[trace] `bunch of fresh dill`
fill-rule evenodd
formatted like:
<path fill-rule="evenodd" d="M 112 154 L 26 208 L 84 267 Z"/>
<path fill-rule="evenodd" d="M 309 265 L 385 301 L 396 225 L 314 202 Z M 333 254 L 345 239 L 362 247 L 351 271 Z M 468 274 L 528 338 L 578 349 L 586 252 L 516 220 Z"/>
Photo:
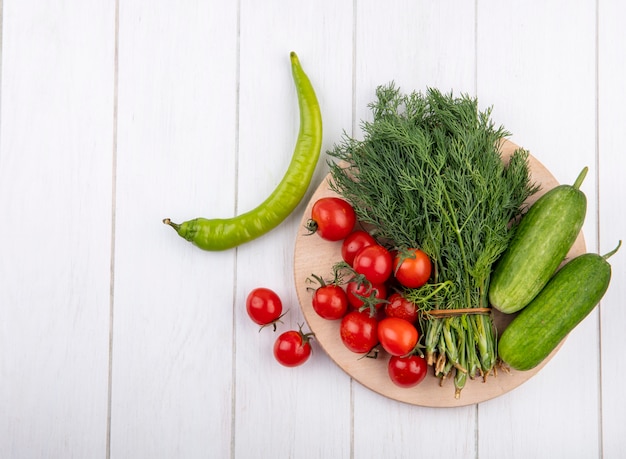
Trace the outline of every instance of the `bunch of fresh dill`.
<path fill-rule="evenodd" d="M 426 357 L 439 377 L 448 378 L 453 370 L 457 398 L 467 379 L 479 374 L 485 377 L 493 370 L 497 360 L 496 333 L 488 308 L 487 292 L 492 266 L 508 245 L 514 232 L 511 222 L 523 212 L 523 201 L 536 190 L 530 182 L 527 151 L 519 148 L 505 165 L 498 147 L 509 134 L 501 127 L 496 128 L 491 120 L 491 110 L 479 111 L 476 99 L 468 96 L 455 97 L 430 88 L 425 94 L 414 92 L 405 96 L 391 83 L 376 90 L 377 101 L 369 105 L 374 120 L 362 123 L 363 141 L 346 136 L 329 153 L 333 188 L 353 205 L 361 222 L 372 226 L 379 240 L 394 248 L 420 248 L 430 256 L 434 266 L 432 281 L 421 288 L 404 292 L 407 297 L 418 304 L 422 312 Z"/>

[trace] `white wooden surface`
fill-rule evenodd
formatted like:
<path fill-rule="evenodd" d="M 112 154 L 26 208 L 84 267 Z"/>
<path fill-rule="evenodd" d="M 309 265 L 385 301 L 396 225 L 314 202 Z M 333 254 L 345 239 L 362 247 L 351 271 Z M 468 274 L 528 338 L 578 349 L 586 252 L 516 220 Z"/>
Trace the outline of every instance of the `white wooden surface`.
<path fill-rule="evenodd" d="M 229 216 L 253 207 L 276 186 L 288 164 L 298 126 L 297 109 L 287 56 L 296 50 L 317 91 L 324 118 L 324 150 L 331 148 L 344 130 L 356 136 L 376 86 L 393 80 L 406 91 L 431 86 L 477 95 L 482 107 L 493 106 L 494 116 L 562 182 L 571 182 L 585 164 L 591 168 L 583 187 L 590 204 L 584 228 L 588 249 L 605 254 L 626 236 L 623 134 L 626 102 L 626 4 L 617 0 L 531 2 L 322 0 L 317 2 L 290 1 L 2 0 L 0 81 L 0 447 L 1 458 L 403 458 L 410 457 L 525 458 L 626 458 L 625 348 L 626 252 L 613 256 L 614 280 L 601 305 L 572 333 L 560 352 L 536 377 L 511 393 L 488 402 L 457 409 L 422 408 L 388 400 L 351 381 L 317 346 L 309 363 L 293 370 L 278 366 L 270 353 L 275 334 L 250 323 L 243 304 L 249 289 L 263 285 L 277 290 L 289 311 L 281 332 L 302 322 L 293 284 L 293 246 L 303 205 L 280 227 L 256 241 L 224 253 L 205 253 L 186 243 L 160 222 L 163 217 L 182 220 L 198 216 Z M 327 171 L 322 161 L 314 179 L 315 186 Z"/>

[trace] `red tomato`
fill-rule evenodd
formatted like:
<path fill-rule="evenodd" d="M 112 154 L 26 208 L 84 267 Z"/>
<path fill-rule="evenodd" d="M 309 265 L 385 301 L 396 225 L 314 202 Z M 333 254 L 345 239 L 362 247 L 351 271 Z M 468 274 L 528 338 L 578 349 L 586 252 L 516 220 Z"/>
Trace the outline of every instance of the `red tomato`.
<path fill-rule="evenodd" d="M 406 320 L 411 323 L 415 323 L 418 317 L 418 311 L 416 305 L 407 299 L 399 293 L 394 293 L 389 296 L 385 305 L 385 315 L 388 317 L 394 317 Z"/>
<path fill-rule="evenodd" d="M 312 302 L 312 307 L 320 317 L 330 320 L 336 320 L 342 318 L 348 310 L 348 298 L 346 293 L 339 285 L 323 285 L 314 292 Z"/>
<path fill-rule="evenodd" d="M 282 313 L 282 302 L 278 295 L 270 289 L 261 287 L 253 289 L 248 295 L 246 301 L 246 309 L 249 317 L 256 323 L 263 326 L 274 323 L 279 319 Z"/>
<path fill-rule="evenodd" d="M 365 305 L 365 301 L 360 297 L 373 298 L 376 302 L 376 306 L 381 307 L 387 296 L 387 289 L 385 284 L 374 285 L 367 282 L 350 281 L 346 286 L 346 291 L 349 304 L 353 309 L 358 309 Z"/>
<path fill-rule="evenodd" d="M 405 320 L 393 317 L 384 319 L 379 322 L 377 332 L 379 341 L 384 350 L 392 355 L 399 356 L 404 356 L 413 351 L 418 341 L 419 334 L 415 326 Z"/>
<path fill-rule="evenodd" d="M 353 352 L 358 353 L 368 353 L 378 343 L 377 330 L 377 320 L 370 315 L 368 310 L 361 312 L 357 311 L 353 311 L 344 316 L 341 322 L 340 329 L 340 336 L 342 341 L 347 348 Z"/>
<path fill-rule="evenodd" d="M 302 334 L 302 331 L 291 330 L 281 334 L 276 340 L 273 349 L 275 359 L 281 364 L 287 367 L 294 367 L 302 364 L 308 360 L 311 354 L 311 346 L 309 342 L 309 335 Z"/>
<path fill-rule="evenodd" d="M 432 266 L 430 259 L 423 251 L 413 248 L 406 251 L 398 253 L 394 259 L 393 268 L 396 279 L 404 286 L 408 288 L 418 288 L 424 285 L 429 279 L 431 274 Z"/>
<path fill-rule="evenodd" d="M 352 267 L 354 258 L 359 251 L 363 248 L 372 245 L 376 245 L 377 243 L 373 236 L 365 231 L 357 230 L 348 235 L 343 241 L 341 251 L 343 260 Z"/>
<path fill-rule="evenodd" d="M 356 223 L 356 215 L 352 206 L 346 201 L 340 198 L 332 197 L 326 197 L 318 199 L 314 204 L 311 211 L 311 218 L 307 224 L 307 229 L 312 233 L 316 233 L 323 239 L 331 241 L 338 241 L 343 239 L 351 233 Z"/>
<path fill-rule="evenodd" d="M 422 357 L 414 354 L 406 357 L 392 356 L 388 363 L 388 374 L 393 383 L 400 387 L 408 388 L 419 384 L 425 377 L 427 373 L 427 361 Z"/>
<path fill-rule="evenodd" d="M 353 267 L 356 272 L 365 276 L 367 280 L 374 284 L 382 284 L 390 277 L 392 270 L 392 258 L 390 253 L 387 249 L 380 245 L 376 244 L 362 248 L 356 255 L 353 262 Z"/>

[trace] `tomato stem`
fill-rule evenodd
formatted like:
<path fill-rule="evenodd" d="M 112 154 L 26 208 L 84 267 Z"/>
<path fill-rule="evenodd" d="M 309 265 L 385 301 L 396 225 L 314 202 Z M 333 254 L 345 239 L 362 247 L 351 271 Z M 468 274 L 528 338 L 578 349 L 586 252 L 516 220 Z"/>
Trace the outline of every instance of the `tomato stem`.
<path fill-rule="evenodd" d="M 378 345 L 376 345 L 366 353 L 361 356 L 358 360 L 360 360 L 364 358 L 377 359 L 380 351 Z"/>
<path fill-rule="evenodd" d="M 303 332 L 302 328 L 304 325 L 304 323 L 300 324 L 298 324 L 299 328 L 299 332 L 302 338 L 303 344 L 308 343 L 311 339 L 315 337 L 315 335 L 313 332 L 305 333 Z"/>
<path fill-rule="evenodd" d="M 304 235 L 308 236 L 312 235 L 316 233 L 318 228 L 318 225 L 316 221 L 312 219 L 309 219 L 306 224 L 305 227 L 307 229 L 308 233 Z"/>
<path fill-rule="evenodd" d="M 310 277 L 306 279 L 306 283 L 307 282 L 312 284 L 316 282 L 321 286 L 317 287 L 308 287 L 307 290 L 314 291 L 318 289 L 319 288 L 324 287 L 327 285 L 325 280 L 322 277 L 312 273 Z"/>
<path fill-rule="evenodd" d="M 287 310 L 277 318 L 273 321 L 266 324 L 265 324 L 259 328 L 259 332 L 265 328 L 269 326 L 273 326 L 273 331 L 276 332 L 277 330 L 277 323 L 283 323 L 282 318 L 287 314 L 289 310 Z"/>

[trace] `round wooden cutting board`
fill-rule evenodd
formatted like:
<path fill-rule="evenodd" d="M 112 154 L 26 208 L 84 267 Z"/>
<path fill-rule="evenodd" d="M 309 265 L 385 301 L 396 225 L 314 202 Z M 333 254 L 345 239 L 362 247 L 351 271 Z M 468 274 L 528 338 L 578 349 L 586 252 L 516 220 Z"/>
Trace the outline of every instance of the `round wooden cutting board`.
<path fill-rule="evenodd" d="M 331 321 L 323 319 L 316 314 L 311 305 L 312 292 L 308 288 L 307 278 L 314 274 L 327 278 L 332 274 L 332 265 L 341 260 L 341 242 L 328 242 L 315 235 L 306 236 L 305 224 L 310 217 L 312 205 L 321 197 L 337 195 L 329 188 L 328 182 L 331 178 L 329 174 L 322 182 L 314 193 L 305 210 L 296 240 L 294 258 L 294 268 L 295 286 L 304 317 L 318 344 L 338 366 L 359 383 L 377 393 L 395 400 L 415 405 L 433 407 L 455 407 L 479 403 L 499 396 L 513 390 L 539 372 L 558 350 L 558 348 L 536 368 L 525 372 L 510 370 L 510 372 L 498 371 L 496 376 L 490 375 L 484 383 L 481 377 L 468 381 L 458 400 L 454 397 L 455 392 L 452 379 L 440 386 L 440 379 L 434 376 L 432 367 L 429 367 L 429 373 L 422 383 L 410 389 L 396 387 L 390 380 L 387 373 L 388 354 L 381 350 L 377 359 L 362 358 L 362 355 L 353 353 L 344 346 L 339 335 L 339 320 Z M 550 189 L 558 185 L 557 179 L 531 154 L 529 161 L 532 182 L 541 186 L 540 190 L 528 200 L 529 205 Z M 566 259 L 585 253 L 586 249 L 583 233 L 581 232 Z M 501 333 L 513 317 L 493 311 L 496 328 Z M 502 156 L 505 161 L 518 147 L 510 141 L 505 141 L 502 148 Z"/>

